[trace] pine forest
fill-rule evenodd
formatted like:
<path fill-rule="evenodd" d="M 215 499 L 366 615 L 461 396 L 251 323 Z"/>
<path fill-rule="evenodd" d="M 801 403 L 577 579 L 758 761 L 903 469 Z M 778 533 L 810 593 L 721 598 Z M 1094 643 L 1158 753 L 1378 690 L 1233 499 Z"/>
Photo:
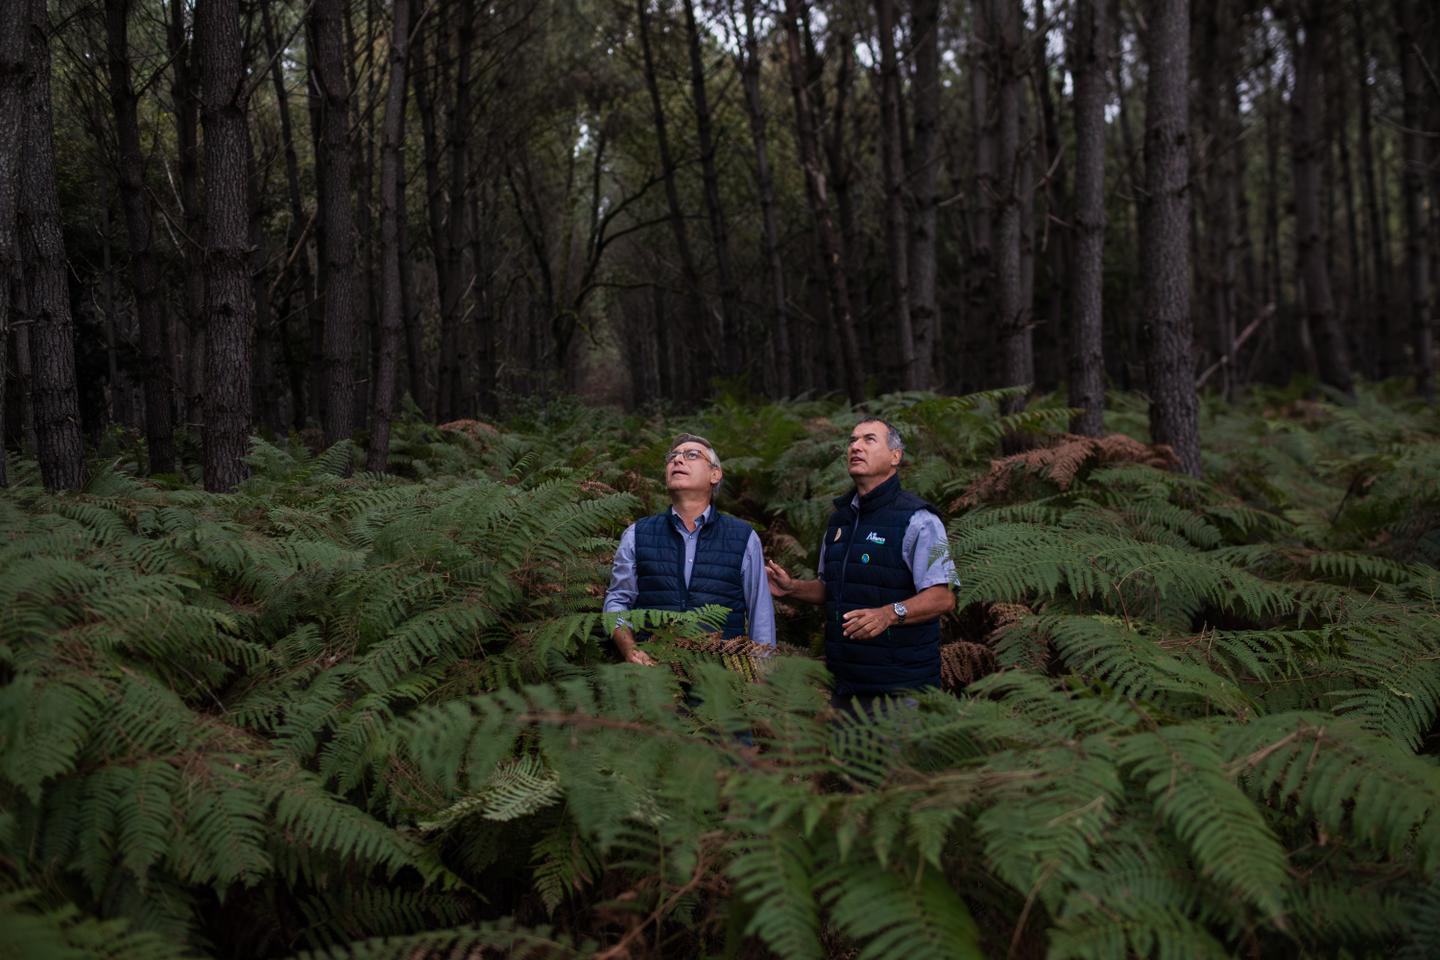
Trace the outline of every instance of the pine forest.
<path fill-rule="evenodd" d="M 1440 416 L 1434 402 L 1440 270 L 1440 4 L 1413 0 L 0 0 L 0 956 L 31 960 L 540 960 L 1426 958 L 1440 957 Z M 858 562 L 842 539 L 846 514 L 937 520 L 949 584 L 883 594 L 901 545 L 872 530 Z M 841 648 L 888 656 L 925 629 L 938 679 L 858 700 Z M 692 584 L 738 529 L 730 560 L 774 607 L 773 639 Z M 675 569 L 657 569 L 649 519 L 674 521 Z M 612 607 L 634 553 L 641 601 Z M 850 634 L 878 609 L 890 620 L 867 648 Z M 741 565 L 741 543 L 757 543 L 770 571 Z"/>

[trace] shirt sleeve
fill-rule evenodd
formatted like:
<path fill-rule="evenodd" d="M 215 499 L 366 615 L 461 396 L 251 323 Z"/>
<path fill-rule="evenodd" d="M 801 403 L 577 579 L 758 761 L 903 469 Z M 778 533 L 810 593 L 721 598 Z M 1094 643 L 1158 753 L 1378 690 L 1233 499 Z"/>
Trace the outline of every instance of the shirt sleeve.
<path fill-rule="evenodd" d="M 742 562 L 742 573 L 743 587 L 750 620 L 749 629 L 752 643 L 774 647 L 776 640 L 774 608 L 767 581 L 763 555 L 763 547 L 757 534 L 752 531 Z"/>
<path fill-rule="evenodd" d="M 635 525 L 631 524 L 622 534 L 614 556 L 609 586 L 606 592 L 602 612 L 617 612 L 631 610 L 638 595 L 635 562 Z M 624 621 L 620 620 L 617 624 L 629 626 Z"/>
<path fill-rule="evenodd" d="M 902 550 L 907 564 L 912 571 L 916 592 L 938 585 L 959 586 L 958 575 L 948 548 L 947 534 L 939 517 L 929 510 L 917 510 L 910 519 L 902 544 Z"/>

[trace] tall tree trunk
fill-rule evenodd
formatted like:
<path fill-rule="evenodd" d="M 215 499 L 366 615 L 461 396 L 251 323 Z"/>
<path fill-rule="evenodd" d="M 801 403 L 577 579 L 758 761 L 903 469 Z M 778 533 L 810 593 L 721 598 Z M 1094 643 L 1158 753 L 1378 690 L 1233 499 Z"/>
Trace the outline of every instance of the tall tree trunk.
<path fill-rule="evenodd" d="M 1388 307 L 1392 276 L 1389 254 L 1388 224 L 1377 188 L 1371 90 L 1370 49 L 1366 18 L 1367 0 L 1352 0 L 1351 5 L 1355 26 L 1358 97 L 1359 142 L 1362 201 L 1367 215 L 1367 246 L 1374 296 L 1369 308 L 1375 322 L 1375 338 L 1378 342 L 1377 369 L 1380 378 L 1397 376 L 1404 368 L 1403 346 L 1404 338 Z"/>
<path fill-rule="evenodd" d="M 1070 333 L 1065 324 L 1065 291 L 1069 289 L 1068 270 L 1073 258 L 1071 231 L 1056 227 L 1069 217 L 1074 201 L 1066 197 L 1067 165 L 1065 152 L 1062 148 L 1061 122 L 1055 104 L 1056 94 L 1050 68 L 1050 35 L 1054 18 L 1047 14 L 1043 0 L 1036 5 L 1036 34 L 1030 42 L 1033 53 L 1034 86 L 1041 122 L 1032 156 L 1043 144 L 1043 152 L 1039 153 L 1041 180 L 1035 183 L 1034 191 L 1038 194 L 1043 186 L 1044 207 L 1038 239 L 1038 253 L 1043 255 L 1046 281 L 1042 300 L 1040 349 L 1035 364 L 1037 381 L 1049 390 L 1067 377 L 1067 348 L 1073 356 L 1074 347 L 1066 343 Z M 1037 340 L 1032 334 L 1032 354 Z"/>
<path fill-rule="evenodd" d="M 6 427 L 7 359 L 11 317 L 14 312 L 11 293 L 19 274 L 19 252 L 16 225 L 19 162 L 24 142 L 23 134 L 0 138 L 0 488 L 8 483 L 4 445 Z M 22 132 L 27 103 L 26 86 L 33 81 L 28 72 L 28 4 L 11 2 L 0 7 L 0 130 Z"/>
<path fill-rule="evenodd" d="M 915 342 L 910 309 L 910 273 L 904 161 L 902 156 L 903 136 L 901 120 L 901 76 L 895 46 L 896 19 L 895 0 L 873 0 L 877 21 L 880 56 L 880 99 L 881 135 L 880 148 L 884 189 L 886 269 L 890 290 L 890 321 L 893 326 L 893 338 L 897 340 L 900 383 L 904 390 L 918 390 L 919 379 L 916 367 Z"/>
<path fill-rule="evenodd" d="M 974 54 L 970 68 L 974 157 L 974 209 L 970 227 L 970 269 L 966 284 L 971 316 L 987 317 L 993 325 L 996 311 L 996 259 L 994 247 L 999 188 L 996 177 L 998 120 L 995 98 L 998 41 L 991 0 L 979 0 L 972 4 Z M 982 355 L 988 354 L 992 338 L 977 331 L 975 339 Z M 983 374 L 979 384 L 987 388 L 993 385 Z M 981 367 L 988 370 L 990 363 L 982 363 Z"/>
<path fill-rule="evenodd" d="M 431 91 L 443 88 L 444 75 L 440 65 L 441 40 L 435 40 L 436 52 L 433 65 L 426 63 L 426 44 L 417 37 L 417 44 L 411 49 L 411 64 L 408 73 L 412 80 L 412 88 L 421 122 L 423 157 L 422 161 L 426 187 L 426 215 L 429 232 L 431 254 L 442 303 L 446 292 L 452 282 L 448 274 L 448 261 L 444 254 L 444 189 L 441 176 L 441 150 L 437 121 L 438 105 Z M 437 370 L 434 385 L 426 378 L 423 382 L 425 397 L 417 393 L 415 397 L 432 419 L 440 419 L 443 387 Z M 422 371 L 430 366 L 428 356 L 420 359 Z"/>
<path fill-rule="evenodd" d="M 992 0 L 991 18 L 995 27 L 998 86 L 996 107 L 998 130 L 997 206 L 995 249 L 997 303 L 996 332 L 1001 341 L 1002 386 L 1032 385 L 1034 379 L 1033 360 L 1030 348 L 1030 305 L 1026 298 L 1022 259 L 1022 204 L 1028 202 L 1031 188 L 1022 153 L 1029 148 L 1022 141 L 1023 82 L 1022 78 L 1019 0 Z M 1012 398 L 1004 405 L 1009 412 L 1024 407 L 1024 398 Z"/>
<path fill-rule="evenodd" d="M 911 209 L 909 247 L 910 285 L 909 294 L 912 334 L 914 338 L 914 368 L 916 389 L 931 389 L 936 382 L 935 353 L 940 327 L 939 303 L 937 293 L 938 263 L 938 178 L 942 161 L 940 134 L 941 87 L 939 65 L 940 0 L 913 0 L 911 8 L 911 41 L 915 63 L 913 79 L 913 141 L 908 178 Z"/>
<path fill-rule="evenodd" d="M 721 305 L 721 341 L 725 375 L 734 376 L 746 368 L 749 337 L 742 327 L 742 309 L 729 247 L 728 229 L 723 209 L 716 157 L 717 146 L 712 128 L 712 116 L 707 94 L 701 39 L 694 11 L 694 0 L 682 0 L 686 24 L 692 93 L 696 114 L 697 136 L 701 159 L 704 193 L 715 257 Z"/>
<path fill-rule="evenodd" d="M 316 358 L 307 356 L 311 329 L 323 329 L 323 304 L 317 294 L 309 256 L 304 247 L 308 242 L 307 218 L 305 213 L 289 94 L 285 81 L 280 47 L 269 4 L 261 4 L 263 27 L 279 121 L 290 216 L 287 232 L 287 244 L 295 273 L 295 281 L 304 305 L 304 322 L 298 334 L 290 332 L 290 319 L 284 321 L 286 328 L 282 333 L 291 349 L 298 356 L 291 362 L 296 371 L 305 370 L 305 375 L 292 375 L 292 422 L 296 430 L 304 428 L 311 399 L 307 390 L 307 381 L 313 385 L 315 378 L 314 365 Z"/>
<path fill-rule="evenodd" d="M 251 295 L 255 308 L 255 331 L 253 338 L 251 393 L 253 405 L 251 413 L 252 422 L 280 435 L 284 434 L 286 426 L 282 418 L 281 391 L 278 387 L 281 345 L 265 280 L 266 266 L 270 259 L 268 239 L 265 227 L 267 207 L 264 199 L 267 193 L 252 141 L 247 137 L 246 175 L 247 181 Z"/>
<path fill-rule="evenodd" d="M 55 177 L 52 131 L 49 19 L 45 0 L 28 0 L 30 81 L 26 95 L 23 139 L 25 160 L 20 169 L 17 225 L 23 261 L 27 315 L 20 320 L 29 324 L 33 364 L 32 391 L 36 425 L 37 455 L 46 489 L 79 489 L 84 483 L 84 463 L 75 368 L 74 335 L 66 270 L 66 260 Z"/>
<path fill-rule="evenodd" d="M 1402 117 L 1402 205 L 1406 234 L 1406 291 L 1412 350 L 1411 364 L 1418 394 L 1433 405 L 1435 398 L 1433 344 L 1430 315 L 1429 238 L 1429 221 L 1425 207 L 1427 157 L 1421 105 L 1426 95 L 1422 61 L 1423 56 L 1420 0 L 1395 0 L 1397 31 L 1396 42 L 1399 55 L 1403 90 Z"/>
<path fill-rule="evenodd" d="M 1075 204 L 1076 241 L 1072 266 L 1072 321 L 1069 405 L 1081 411 L 1070 420 L 1071 432 L 1095 437 L 1103 433 L 1104 378 L 1102 310 L 1104 230 L 1105 224 L 1104 153 L 1106 90 L 1106 61 L 1109 54 L 1108 0 L 1078 0 L 1075 16 L 1075 117 L 1076 139 Z"/>
<path fill-rule="evenodd" d="M 1148 66 L 1145 144 L 1145 200 L 1141 225 L 1141 273 L 1147 373 L 1150 393 L 1150 427 L 1154 442 L 1171 445 L 1184 472 L 1197 477 L 1201 473 L 1195 372 L 1192 357 L 1192 322 L 1190 309 L 1189 178 L 1188 146 L 1189 0 L 1148 0 L 1146 50 Z"/>
<path fill-rule="evenodd" d="M 784 24 L 791 85 L 797 120 L 797 139 L 806 180 L 807 196 L 821 247 L 834 320 L 832 340 L 838 338 L 847 394 L 851 404 L 860 404 L 865 398 L 864 377 L 841 244 L 830 209 L 828 190 L 806 75 L 801 37 L 802 21 L 809 16 L 802 0 L 785 0 Z"/>
<path fill-rule="evenodd" d="M 382 267 L 379 356 L 367 465 L 369 471 L 380 472 L 386 470 L 398 366 L 398 357 L 404 322 L 401 233 L 400 226 L 404 209 L 404 182 L 403 145 L 407 79 L 406 75 L 412 0 L 395 0 L 393 7 L 393 28 L 389 54 L 389 79 L 382 130 L 380 200 L 381 262 Z"/>
<path fill-rule="evenodd" d="M 354 146 L 356 255 L 359 271 L 351 369 L 360 373 L 353 395 L 352 423 L 363 432 L 367 427 L 374 385 L 373 373 L 378 362 L 378 272 L 376 263 L 373 199 L 374 195 L 376 86 L 380 72 L 373 60 L 378 45 L 376 34 L 376 2 L 365 0 L 365 33 L 362 46 L 354 31 L 353 5 L 345 5 L 345 41 L 351 54 L 347 59 L 347 75 L 351 93 L 351 123 L 358 141 Z M 365 92 L 362 98 L 357 72 L 363 70 L 365 78 Z"/>
<path fill-rule="evenodd" d="M 1314 345 L 1321 381 L 1348 395 L 1353 395 L 1353 385 L 1343 336 L 1336 316 L 1331 287 L 1327 236 L 1321 213 L 1322 173 L 1328 146 L 1324 136 L 1322 59 L 1325 51 L 1325 0 L 1307 0 L 1305 10 L 1291 22 L 1292 51 L 1295 65 L 1295 84 L 1292 96 L 1292 149 L 1298 257 L 1304 293 L 1305 319 Z M 1297 43 L 1296 28 L 1303 25 L 1304 41 Z"/>
<path fill-rule="evenodd" d="M 186 0 L 170 0 L 167 42 L 172 65 L 171 101 L 176 120 L 178 181 L 183 218 L 182 259 L 184 264 L 183 311 L 181 323 L 171 328 L 170 347 L 174 354 L 172 363 L 173 379 L 182 391 L 184 420 L 193 427 L 199 427 L 203 418 L 203 402 L 207 320 L 206 316 L 202 241 L 203 219 L 200 197 L 199 96 L 195 44 L 186 32 Z"/>
<path fill-rule="evenodd" d="M 352 154 L 349 139 L 349 86 L 345 66 L 348 57 L 343 38 L 342 0 L 315 0 L 309 17 L 317 59 L 312 65 L 313 81 L 321 98 L 322 115 L 317 168 L 321 189 L 320 221 L 323 229 L 325 257 L 322 271 L 324 294 L 323 378 L 324 404 L 323 434 L 326 445 L 331 445 L 353 434 L 354 375 L 352 357 L 356 303 L 354 271 L 355 248 L 354 212 L 351 194 Z"/>
<path fill-rule="evenodd" d="M 756 0 L 743 0 L 744 50 L 739 66 L 755 156 L 757 184 L 762 215 L 762 226 L 770 294 L 775 394 L 786 398 L 793 394 L 792 363 L 789 316 L 785 275 L 775 211 L 774 180 L 770 162 L 765 104 L 760 85 L 761 64 L 755 22 Z"/>
<path fill-rule="evenodd" d="M 205 369 L 206 391 L 203 467 L 205 488 L 212 491 L 228 491 L 248 476 L 247 453 L 251 407 L 251 374 L 255 313 L 250 284 L 247 179 L 245 175 L 248 138 L 239 0 L 199 0 L 196 17 L 196 45 L 201 71 L 205 196 L 205 311 L 210 320 Z"/>
<path fill-rule="evenodd" d="M 142 378 L 145 401 L 145 423 L 149 470 L 153 473 L 169 473 L 175 470 L 169 368 L 169 348 L 158 275 L 153 250 L 153 231 L 145 186 L 137 107 L 138 98 L 131 86 L 128 38 L 129 0 L 105 0 L 110 96 L 115 115 L 119 155 L 120 193 L 125 216 L 130 259 L 130 270 L 141 337 Z"/>
<path fill-rule="evenodd" d="M 464 414 L 463 401 L 468 366 L 461 322 L 464 311 L 464 260 L 470 117 L 472 96 L 470 66 L 476 39 L 475 0 L 460 0 L 454 33 L 456 38 L 456 69 L 447 136 L 449 160 L 448 204 L 444 244 L 446 287 L 442 289 L 441 320 L 441 363 L 442 417 L 449 420 Z"/>
<path fill-rule="evenodd" d="M 651 38 L 649 0 L 636 0 L 637 22 L 643 58 L 645 80 L 650 100 L 670 225 L 682 271 L 682 278 L 689 302 L 691 315 L 686 318 L 686 326 L 693 331 L 691 341 L 697 349 L 691 351 L 698 366 L 689 379 L 692 391 L 689 399 L 697 400 L 712 370 L 711 351 L 712 339 L 709 334 L 699 276 L 678 191 L 676 173 Z"/>

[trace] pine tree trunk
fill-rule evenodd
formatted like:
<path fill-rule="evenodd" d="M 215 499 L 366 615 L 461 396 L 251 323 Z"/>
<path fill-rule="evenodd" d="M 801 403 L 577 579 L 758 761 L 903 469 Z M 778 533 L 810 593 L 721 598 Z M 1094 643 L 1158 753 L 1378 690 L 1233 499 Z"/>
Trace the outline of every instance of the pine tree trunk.
<path fill-rule="evenodd" d="M 1149 381 L 1151 434 L 1155 442 L 1172 446 L 1183 472 L 1199 477 L 1201 470 L 1195 373 L 1192 357 L 1192 322 L 1190 310 L 1189 175 L 1188 148 L 1189 0 L 1148 0 L 1146 50 L 1148 65 L 1145 144 L 1145 196 L 1141 225 L 1141 272 L 1147 376 Z"/>
<path fill-rule="evenodd" d="M 1388 221 L 1384 214 L 1377 187 L 1369 60 L 1371 55 L 1365 12 L 1368 0 L 1352 0 L 1351 6 L 1355 23 L 1356 56 L 1358 92 L 1359 145 L 1362 200 L 1367 219 L 1367 242 L 1374 295 L 1369 306 L 1375 325 L 1375 338 L 1378 343 L 1376 362 L 1378 375 L 1381 379 L 1399 375 L 1404 368 L 1403 344 L 1405 336 L 1394 319 L 1388 305 L 1393 276 L 1389 255 Z"/>
<path fill-rule="evenodd" d="M 288 319 L 282 335 L 295 355 L 292 359 L 292 424 L 296 430 L 304 429 L 311 402 L 306 383 L 315 381 L 314 358 L 308 356 L 309 330 L 323 328 L 322 300 L 317 294 L 309 256 L 303 246 L 309 243 L 289 94 L 285 83 L 281 53 L 269 4 L 261 4 L 262 22 L 279 122 L 290 216 L 287 232 L 287 244 L 295 272 L 295 286 L 299 289 L 305 308 L 302 318 L 306 321 L 297 333 L 291 334 Z"/>
<path fill-rule="evenodd" d="M 651 37 L 649 0 L 636 0 L 638 30 L 643 55 L 644 77 L 650 101 L 670 226 L 682 272 L 682 279 L 689 303 L 690 316 L 686 318 L 686 325 L 691 331 L 692 350 L 687 351 L 695 365 L 688 380 L 691 400 L 698 400 L 713 368 L 711 356 L 712 339 L 709 334 L 699 276 L 679 195 L 676 173 Z"/>
<path fill-rule="evenodd" d="M 970 69 L 970 87 L 974 150 L 974 207 L 971 225 L 970 266 L 967 282 L 971 316 L 988 317 L 993 324 L 996 308 L 996 281 L 995 235 L 998 187 L 996 176 L 996 163 L 998 130 L 994 91 L 996 79 L 998 40 L 992 14 L 992 0 L 978 0 L 972 6 L 975 54 Z M 991 337 L 984 337 L 982 342 L 989 345 Z M 982 381 L 985 387 L 991 386 L 990 382 Z"/>
<path fill-rule="evenodd" d="M 721 309 L 720 341 L 724 375 L 733 376 L 745 371 L 749 337 L 742 327 L 742 310 L 729 245 L 728 229 L 723 208 L 716 158 L 717 149 L 706 87 L 701 39 L 694 11 L 694 0 L 683 0 L 687 37 L 692 93 L 696 114 L 696 124 L 705 200 L 714 250 Z"/>
<path fill-rule="evenodd" d="M 145 422 L 149 472 L 170 474 L 175 468 L 169 370 L 168 366 L 169 348 L 158 273 L 153 252 L 153 232 L 144 179 L 144 162 L 141 148 L 136 95 L 131 86 L 128 35 L 129 0 L 105 0 L 110 96 L 115 115 L 120 172 L 120 193 L 125 217 L 130 258 L 130 270 L 141 337 L 142 378 L 145 398 Z"/>
<path fill-rule="evenodd" d="M 1425 207 L 1427 157 L 1421 105 L 1425 98 L 1435 96 L 1434 91 L 1426 92 L 1422 61 L 1423 56 L 1420 0 L 1395 0 L 1397 31 L 1396 39 L 1403 90 L 1402 115 L 1402 207 L 1406 233 L 1406 292 L 1412 352 L 1411 365 L 1418 394 L 1433 405 L 1435 399 L 1433 341 L 1430 323 L 1429 220 Z"/>
<path fill-rule="evenodd" d="M 917 390 L 919 385 L 910 304 L 910 273 L 901 118 L 901 78 L 895 47 L 896 16 L 894 0 L 873 0 L 877 20 L 880 57 L 880 106 L 881 128 L 880 148 L 884 189 L 886 272 L 889 279 L 891 339 L 896 342 L 901 386 L 903 390 Z"/>
<path fill-rule="evenodd" d="M 472 97 L 470 68 L 475 44 L 475 0 L 460 0 L 454 32 L 456 39 L 456 68 L 446 144 L 449 159 L 448 202 L 443 243 L 446 285 L 442 290 L 441 317 L 441 363 L 442 417 L 448 420 L 464 415 L 465 378 L 469 372 L 461 323 L 464 311 L 463 300 L 466 287 L 464 267 L 466 208 L 470 118 Z"/>
<path fill-rule="evenodd" d="M 19 275 L 19 253 L 16 220 L 18 197 L 18 174 L 24 137 L 12 135 L 0 138 L 0 488 L 8 483 L 4 445 L 5 431 L 8 424 L 6 406 L 7 384 L 7 353 L 10 336 L 10 319 L 16 310 L 10 293 Z M 28 12 L 26 3 L 0 4 L 0 130 L 21 131 L 26 109 L 26 87 L 31 80 L 28 71 Z"/>
<path fill-rule="evenodd" d="M 1076 238 L 1072 268 L 1072 323 L 1069 404 L 1081 411 L 1071 419 L 1070 430 L 1080 435 L 1098 436 L 1103 432 L 1104 384 L 1102 306 L 1105 211 L 1104 148 L 1106 91 L 1106 61 L 1109 55 L 1108 0 L 1078 0 L 1075 16 L 1075 121 L 1076 135 L 1075 210 Z"/>
<path fill-rule="evenodd" d="M 940 140 L 941 85 L 939 67 L 940 0 L 912 0 L 911 39 L 915 64 L 913 78 L 914 132 L 908 177 L 911 209 L 909 246 L 911 327 L 915 345 L 914 369 L 916 389 L 930 389 L 936 384 L 935 354 L 940 328 L 938 292 L 938 179 L 943 157 Z"/>
<path fill-rule="evenodd" d="M 801 44 L 802 21 L 809 15 L 801 0 L 786 0 L 784 18 L 787 56 L 797 123 L 797 140 L 806 181 L 807 196 L 821 249 L 830 300 L 830 309 L 834 319 L 832 341 L 838 339 L 847 395 L 851 404 L 860 404 L 865 398 L 864 377 L 847 279 L 845 274 L 843 251 L 830 208 L 826 178 L 805 72 L 805 61 Z"/>
<path fill-rule="evenodd" d="M 84 483 L 84 464 L 75 370 L 74 329 L 71 315 L 64 246 L 54 170 L 49 21 L 45 0 L 28 0 L 30 81 L 26 94 L 24 126 L 24 161 L 20 167 L 17 226 L 24 265 L 26 315 L 17 319 L 28 324 L 33 365 L 32 387 L 38 459 L 46 489 L 79 489 Z"/>
<path fill-rule="evenodd" d="M 743 0 L 744 49 L 740 72 L 755 156 L 757 184 L 761 208 L 763 236 L 770 294 L 775 394 L 783 398 L 793 395 L 793 362 L 784 263 L 780 251 L 779 232 L 776 220 L 774 180 L 771 168 L 765 106 L 760 85 L 761 64 L 755 25 L 755 0 Z"/>
<path fill-rule="evenodd" d="M 312 65 L 312 83 L 319 95 L 321 108 L 320 139 L 317 145 L 317 179 L 320 184 L 320 223 L 325 240 L 322 279 L 324 294 L 324 322 L 322 372 L 324 442 L 329 446 L 353 434 L 354 381 L 352 354 L 356 305 L 354 212 L 351 194 L 352 158 L 350 139 L 349 85 L 345 65 L 349 57 L 343 39 L 342 0 L 316 0 L 311 9 L 309 26 L 316 58 Z"/>
<path fill-rule="evenodd" d="M 196 18 L 196 45 L 201 72 L 205 191 L 205 313 L 210 319 L 205 371 L 206 391 L 203 467 L 205 488 L 212 491 L 228 491 L 248 476 L 247 455 L 251 406 L 251 371 L 255 318 L 250 281 L 247 180 L 245 174 L 248 138 L 239 0 L 199 0 Z"/>
<path fill-rule="evenodd" d="M 1323 166 L 1328 147 L 1324 134 L 1323 65 L 1325 44 L 1323 0 L 1308 0 L 1303 17 L 1304 41 L 1296 43 L 1296 22 L 1291 25 L 1292 50 L 1295 64 L 1295 84 L 1292 96 L 1292 150 L 1298 258 L 1303 285 L 1304 321 L 1309 326 L 1321 381 L 1350 396 L 1354 392 L 1344 340 L 1336 315 L 1330 281 L 1331 268 L 1325 227 L 1322 221 L 1321 204 Z"/>
<path fill-rule="evenodd" d="M 1022 206 L 1030 191 L 1023 154 L 1027 147 L 1022 141 L 1023 88 L 1018 0 L 992 0 L 990 17 L 995 27 L 998 87 L 996 110 L 998 128 L 997 207 L 995 242 L 995 278 L 997 294 L 996 332 L 1001 342 L 1002 360 L 1001 385 L 1006 386 L 1031 385 L 1034 379 L 1033 360 L 1030 348 L 1030 305 L 1026 299 L 1022 259 Z M 1024 397 L 1007 400 L 1005 409 L 1012 412 L 1024 406 Z"/>
<path fill-rule="evenodd" d="M 438 105 L 431 91 L 443 88 L 444 76 L 440 66 L 440 40 L 436 41 L 437 54 L 433 65 L 426 63 L 426 44 L 417 37 L 417 43 L 412 47 L 409 73 L 421 122 L 423 161 L 426 189 L 426 210 L 432 260 L 442 303 L 452 282 L 448 272 L 448 260 L 443 254 L 445 240 L 444 217 L 444 189 L 441 176 L 441 150 L 437 123 Z M 433 384 L 426 378 L 422 380 L 425 395 L 416 394 L 415 398 L 432 419 L 440 420 L 444 385 L 437 367 Z M 428 371 L 431 365 L 429 356 L 420 359 L 422 371 Z"/>
<path fill-rule="evenodd" d="M 400 224 L 404 214 L 404 181 L 403 144 L 407 81 L 406 74 L 412 0 L 395 0 L 393 7 L 393 29 L 389 52 L 389 80 L 382 129 L 380 196 L 381 288 L 379 359 L 374 390 L 367 468 L 374 473 L 386 470 L 396 387 L 400 342 L 404 324 L 404 313 Z"/>
<path fill-rule="evenodd" d="M 183 311 L 181 322 L 171 327 L 170 347 L 174 354 L 171 370 L 174 381 L 182 390 L 182 409 L 186 423 L 195 428 L 202 427 L 206 336 L 205 287 L 202 243 L 203 220 L 200 197 L 199 98 L 196 45 L 186 32 L 186 0 L 170 0 L 167 42 L 173 70 L 171 100 L 176 119 L 177 161 L 180 201 L 183 215 L 182 258 L 184 264 Z"/>

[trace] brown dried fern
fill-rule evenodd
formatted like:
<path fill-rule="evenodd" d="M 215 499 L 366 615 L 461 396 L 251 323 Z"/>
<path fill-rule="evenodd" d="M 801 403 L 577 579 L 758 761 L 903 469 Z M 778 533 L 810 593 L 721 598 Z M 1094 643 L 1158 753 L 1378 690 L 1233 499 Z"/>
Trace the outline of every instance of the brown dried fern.
<path fill-rule="evenodd" d="M 1052 444 L 991 461 L 989 471 L 970 484 L 962 495 L 951 504 L 951 510 L 968 508 L 1001 499 L 1010 493 L 1016 480 L 1025 476 L 1040 476 L 1053 482 L 1062 490 L 1067 490 L 1081 470 L 1091 461 L 1102 464 L 1136 463 L 1169 470 L 1179 463 L 1169 445 L 1148 445 L 1122 434 L 1112 434 L 1097 438 L 1062 433 Z"/>

